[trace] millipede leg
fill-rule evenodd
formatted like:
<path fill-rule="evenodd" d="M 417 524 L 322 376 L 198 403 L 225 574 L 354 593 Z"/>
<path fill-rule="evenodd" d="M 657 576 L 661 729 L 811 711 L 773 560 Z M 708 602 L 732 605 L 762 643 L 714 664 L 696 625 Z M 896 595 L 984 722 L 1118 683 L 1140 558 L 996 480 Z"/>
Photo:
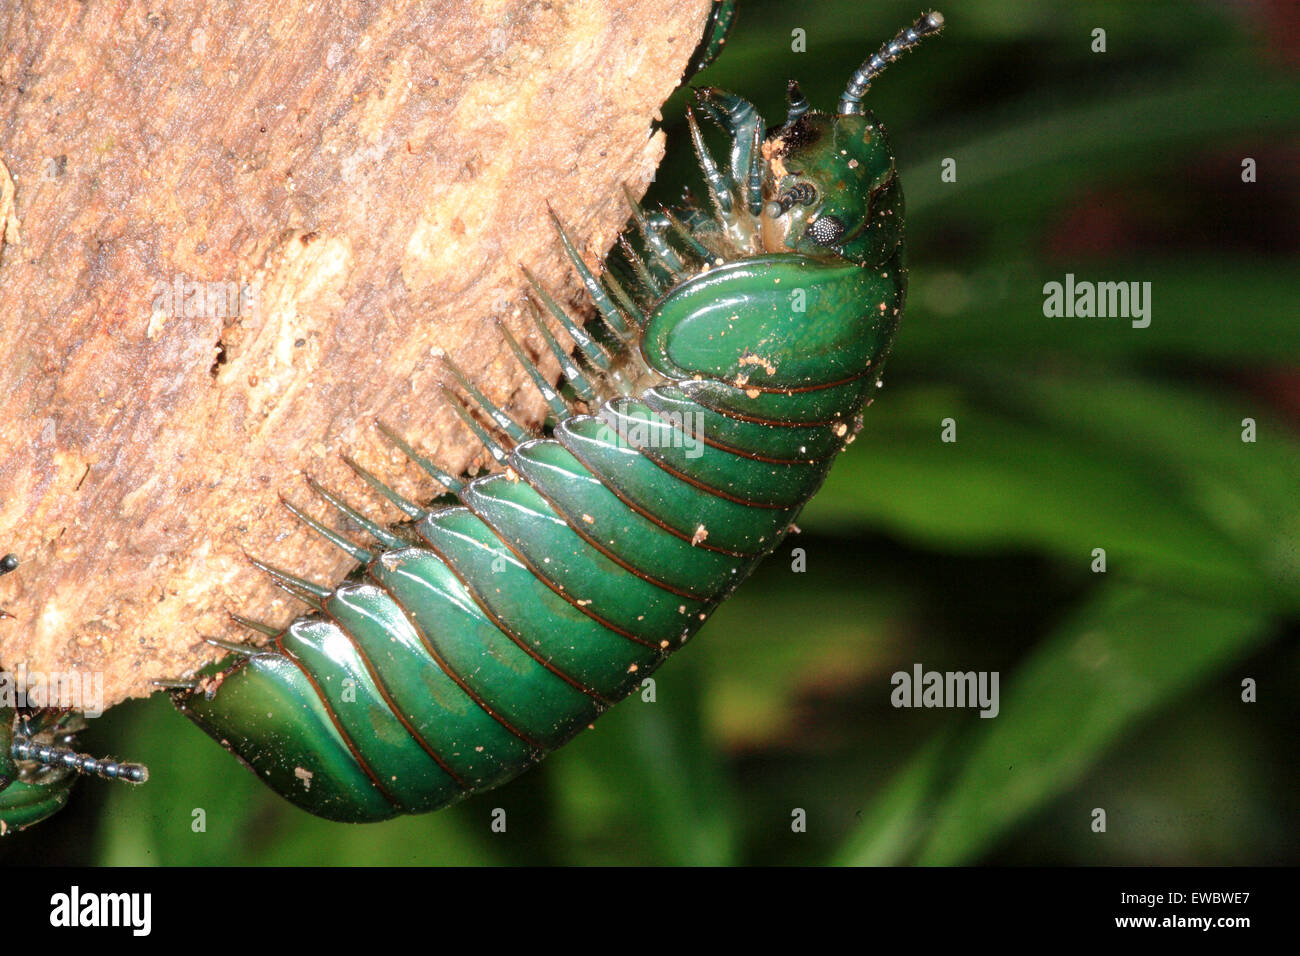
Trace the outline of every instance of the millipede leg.
<path fill-rule="evenodd" d="M 497 463 L 504 466 L 508 463 L 508 453 L 473 416 L 469 409 L 457 394 L 444 386 L 443 391 L 453 409 L 463 422 L 476 436 Z"/>
<path fill-rule="evenodd" d="M 149 683 L 153 686 L 159 689 L 173 691 L 193 691 L 197 689 L 198 685 L 197 681 L 178 679 L 154 679 Z"/>
<path fill-rule="evenodd" d="M 248 560 L 256 567 L 271 576 L 275 584 L 283 590 L 319 610 L 322 601 L 330 595 L 330 589 L 276 568 L 250 556 Z"/>
<path fill-rule="evenodd" d="M 530 285 L 547 309 L 568 333 L 584 356 L 594 365 L 602 371 L 609 371 L 612 365 L 611 359 L 604 351 L 558 304 L 546 291 L 531 272 L 521 265 L 520 267 Z"/>
<path fill-rule="evenodd" d="M 636 323 L 639 331 L 643 326 L 648 317 L 632 300 L 611 272 L 607 271 L 601 279 L 626 312 Z"/>
<path fill-rule="evenodd" d="M 762 210 L 762 182 L 764 163 L 761 153 L 763 130 L 761 125 L 754 128 L 752 136 L 750 159 L 750 166 L 747 178 L 747 191 L 748 209 L 751 215 L 758 216 Z"/>
<path fill-rule="evenodd" d="M 353 458 L 343 454 L 342 459 L 362 480 L 396 506 L 411 520 L 418 521 L 427 516 L 428 511 L 410 501 L 361 466 Z"/>
<path fill-rule="evenodd" d="M 638 280 L 651 296 L 655 298 L 661 297 L 664 292 L 663 287 L 650 271 L 649 267 L 624 236 L 620 235 L 618 241 L 620 249 L 635 273 Z"/>
<path fill-rule="evenodd" d="M 548 206 L 548 210 L 566 253 L 606 324 L 618 336 L 624 336 L 632 332 L 626 320 L 599 281 L 586 265 L 564 228 L 557 214 Z"/>
<path fill-rule="evenodd" d="M 237 614 L 232 613 L 228 616 L 238 625 L 261 633 L 267 636 L 274 637 L 280 633 L 279 629 L 273 627 L 265 623 L 256 621 Z"/>
<path fill-rule="evenodd" d="M 697 103 L 732 139 L 730 162 L 730 179 L 736 190 L 742 206 L 752 216 L 757 216 L 762 210 L 761 186 L 764 163 L 760 148 L 766 132 L 766 125 L 752 104 L 740 96 L 710 87 L 695 90 Z"/>
<path fill-rule="evenodd" d="M 381 421 L 376 420 L 375 424 L 377 429 L 390 441 L 398 447 L 408 459 L 412 461 L 448 491 L 454 494 L 459 493 L 464 483 L 438 467 L 429 460 L 421 455 L 392 429 Z"/>
<path fill-rule="evenodd" d="M 732 189 L 709 152 L 693 109 L 688 108 L 686 112 L 689 131 L 694 149 L 705 180 L 710 199 L 718 213 L 724 220 L 729 219 L 732 209 Z"/>
<path fill-rule="evenodd" d="M 787 102 L 788 106 L 786 126 L 792 123 L 809 111 L 810 105 L 796 81 L 792 79 L 787 82 Z"/>
<path fill-rule="evenodd" d="M 481 391 L 473 385 L 459 368 L 444 354 L 441 359 L 458 383 L 485 414 L 489 416 L 498 427 L 516 443 L 521 443 L 534 437 L 485 396 Z"/>
<path fill-rule="evenodd" d="M 694 236 L 686 225 L 671 209 L 660 203 L 659 212 L 664 218 L 675 235 L 687 245 L 698 256 L 705 261 L 709 261 L 714 257 L 709 249 L 705 246 Z"/>
<path fill-rule="evenodd" d="M 572 414 L 572 410 L 557 391 L 549 384 L 535 363 L 526 354 L 521 346 L 503 323 L 497 322 L 498 327 L 511 351 L 524 369 L 547 404 L 552 414 L 558 422 Z"/>
<path fill-rule="evenodd" d="M 308 527 L 342 550 L 358 562 L 364 564 L 368 563 L 374 557 L 369 551 L 357 545 L 327 526 L 313 518 L 281 496 L 281 503 L 297 518 Z"/>
<path fill-rule="evenodd" d="M 661 232 L 656 230 L 625 182 L 622 187 L 624 195 L 646 246 L 660 266 L 670 273 L 676 282 L 686 275 L 687 268 L 678 255 L 665 240 Z"/>
<path fill-rule="evenodd" d="M 327 490 L 314 479 L 309 476 L 307 480 L 310 487 L 328 503 L 337 510 L 358 524 L 386 548 L 391 549 L 403 547 L 407 542 L 368 518 L 341 498 Z M 368 563 L 371 557 L 370 552 L 360 551 L 367 557 L 358 559 L 360 563 Z"/>
<path fill-rule="evenodd" d="M 204 641 L 211 645 L 233 653 L 245 656 L 250 656 L 258 651 L 254 648 L 234 642 L 212 637 L 205 637 Z"/>
<path fill-rule="evenodd" d="M 596 402 L 596 394 L 592 384 L 576 365 L 568 353 L 560 347 L 554 336 L 543 320 L 531 300 L 526 301 L 535 325 L 548 348 L 557 361 L 569 385 L 581 400 L 590 404 Z"/>

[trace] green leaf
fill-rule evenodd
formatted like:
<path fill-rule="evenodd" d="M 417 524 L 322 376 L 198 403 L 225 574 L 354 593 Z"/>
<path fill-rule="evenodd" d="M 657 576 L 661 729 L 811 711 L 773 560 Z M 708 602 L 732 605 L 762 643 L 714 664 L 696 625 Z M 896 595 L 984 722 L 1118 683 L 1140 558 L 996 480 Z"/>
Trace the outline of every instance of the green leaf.
<path fill-rule="evenodd" d="M 950 763 L 954 756 L 951 745 L 957 735 L 950 732 L 932 737 L 889 783 L 875 800 L 859 825 L 846 840 L 833 861 L 839 865 L 880 866 L 896 865 L 912 858 L 927 829 L 928 812 L 950 771 Z"/>
<path fill-rule="evenodd" d="M 667 670 L 655 674 L 655 700 L 649 703 L 637 692 L 565 748 L 547 759 L 546 772 L 557 804 L 556 815 L 565 846 L 581 848 L 568 851 L 566 862 L 577 864 L 650 862 L 667 865 L 729 865 L 736 856 L 735 806 L 715 744 L 704 731 L 700 718 L 701 688 L 692 668 L 674 660 Z M 630 846 L 618 837 L 622 834 L 636 834 L 636 843 Z"/>
<path fill-rule="evenodd" d="M 1092 763 L 1140 719 L 1154 712 L 1228 664 L 1261 645 L 1270 633 L 1267 617 L 1147 589 L 1113 586 L 1101 590 L 1083 610 L 1033 653 L 1003 690 L 998 717 L 988 720 L 972 716 L 958 747 L 943 749 L 935 744 L 920 752 L 883 793 L 860 829 L 851 835 L 836 860 L 848 864 L 915 862 L 928 865 L 974 863 L 1029 813 L 1079 780 Z M 933 795 L 936 779 L 946 771 L 953 780 L 936 799 Z M 1078 826 L 1089 826 L 1088 808 L 1080 808 Z M 929 815 L 922 810 L 932 799 L 937 806 Z M 941 767 L 940 755 L 953 763 Z"/>
<path fill-rule="evenodd" d="M 987 115 L 964 121 L 961 127 L 946 132 L 944 152 L 900 171 L 907 195 L 909 229 L 927 228 L 927 213 L 966 211 L 987 222 L 1005 218 L 1008 200 L 1014 200 L 1016 217 L 1035 218 L 1059 202 L 1060 190 L 1078 187 L 1081 179 L 1113 179 L 1130 170 L 1148 170 L 1153 162 L 1168 161 L 1170 147 L 1181 142 L 1201 143 L 1245 132 L 1257 137 L 1267 130 L 1294 130 L 1300 123 L 1300 82 L 1253 71 L 1234 77 L 1233 96 L 1224 96 L 1224 78 L 1198 71 L 1162 79 L 1145 89 L 1127 89 L 1117 95 L 1055 109 L 1037 93 L 1009 109 L 1006 115 L 1018 118 L 1005 124 L 993 124 Z M 956 157 L 959 171 L 956 183 L 943 183 L 937 174 L 943 157 Z M 1041 188 L 1049 178 L 1057 189 Z M 1027 181 L 1037 187 L 1026 191 Z"/>
<path fill-rule="evenodd" d="M 1017 409 L 1010 386 L 1003 395 L 980 397 L 954 386 L 900 389 L 867 411 L 864 430 L 800 518 L 803 528 L 841 534 L 863 524 L 938 548 L 968 551 L 1033 548 L 1045 550 L 1086 572 L 1098 547 L 1106 551 L 1107 573 L 1130 579 L 1160 581 L 1233 600 L 1291 604 L 1295 591 L 1288 563 L 1277 558 L 1270 576 L 1265 560 L 1285 545 L 1261 540 L 1249 483 L 1213 485 L 1238 495 L 1230 504 L 1206 494 L 1208 475 L 1188 458 L 1149 441 L 1151 428 L 1164 428 L 1167 440 L 1191 445 L 1240 439 L 1240 426 L 1235 411 L 1199 420 L 1185 402 L 1165 425 L 1151 425 L 1151 417 L 1118 402 L 1103 421 L 1090 421 L 1091 399 L 1107 388 L 1121 395 L 1155 393 L 1158 388 L 1111 377 L 1104 382 L 1079 382 L 1073 387 L 1074 417 L 1066 421 L 1061 411 Z M 940 441 L 943 420 L 956 422 L 956 442 Z M 1294 475 L 1300 458 L 1293 450 L 1280 453 Z"/>
<path fill-rule="evenodd" d="M 1093 262 L 1084 267 L 1057 271 L 1022 259 L 996 262 L 966 270 L 917 262 L 912 269 L 908 308 L 895 356 L 891 360 L 891 374 L 924 368 L 926 375 L 996 363 L 1008 375 L 1014 362 L 1041 362 L 1052 357 L 1063 363 L 1127 360 L 1155 356 L 1240 367 L 1300 360 L 1300 327 L 1292 304 L 1300 297 L 1300 275 L 1286 264 L 1236 255 L 1200 260 L 1184 258 L 1178 262 L 1147 258 L 1135 268 L 1133 262 Z M 1065 271 L 1074 271 L 1078 280 L 1151 282 L 1152 309 L 1150 327 L 1135 330 L 1125 318 L 1050 318 L 1043 316 L 1044 283 L 1064 280 Z"/>

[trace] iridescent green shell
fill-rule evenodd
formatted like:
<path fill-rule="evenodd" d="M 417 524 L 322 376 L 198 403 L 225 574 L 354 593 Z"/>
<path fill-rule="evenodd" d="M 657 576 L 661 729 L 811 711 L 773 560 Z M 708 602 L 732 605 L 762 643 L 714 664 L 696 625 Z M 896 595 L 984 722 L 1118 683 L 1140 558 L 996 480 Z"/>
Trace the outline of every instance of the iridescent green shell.
<path fill-rule="evenodd" d="M 906 286 L 902 193 L 884 128 L 860 107 L 860 96 L 878 69 L 942 23 L 931 14 L 892 40 L 853 77 L 836 114 L 814 113 L 792 85 L 787 122 L 770 132 L 752 104 L 723 90 L 699 90 L 698 107 L 731 137 L 727 170 L 714 163 L 692 114 L 690 127 L 713 208 L 647 212 L 632 204 L 632 227 L 603 277 L 592 275 L 562 229 L 561 238 L 600 316 L 599 329 L 582 329 L 538 286 L 538 303 L 575 338 L 581 359 L 563 353 L 539 315 L 537 333 L 559 362 L 567 381 L 559 392 L 544 381 L 513 336 L 505 335 L 554 412 L 548 433 L 534 436 L 492 405 L 451 365 L 453 405 L 491 453 L 501 471 L 468 481 L 449 475 L 392 437 L 459 502 L 442 508 L 416 506 L 357 469 L 406 516 L 396 527 L 368 518 L 321 488 L 328 502 L 372 533 L 376 544 L 362 547 L 294 507 L 295 513 L 358 560 L 358 569 L 335 588 L 267 569 L 312 610 L 282 628 L 253 624 L 270 638 L 263 646 L 221 644 L 235 654 L 197 686 L 175 690 L 176 705 L 277 791 L 308 811 L 334 820 L 360 822 L 434 810 L 509 780 L 584 729 L 680 648 L 785 535 L 851 435 L 877 385 L 902 317 Z"/>

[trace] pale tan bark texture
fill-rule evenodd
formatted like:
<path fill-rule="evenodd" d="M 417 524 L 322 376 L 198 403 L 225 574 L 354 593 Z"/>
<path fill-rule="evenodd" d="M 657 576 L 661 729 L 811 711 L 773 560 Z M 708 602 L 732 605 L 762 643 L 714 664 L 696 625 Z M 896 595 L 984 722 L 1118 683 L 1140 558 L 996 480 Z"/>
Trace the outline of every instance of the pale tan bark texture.
<path fill-rule="evenodd" d="M 651 131 L 659 106 L 678 84 L 706 17 L 709 0 L 387 0 L 381 3 L 257 2 L 0 0 L 0 522 L 0 552 L 20 555 L 20 569 L 0 578 L 0 665 L 43 672 L 103 672 L 107 703 L 150 692 L 152 678 L 179 676 L 214 656 L 202 636 L 234 636 L 229 611 L 281 625 L 302 610 L 248 563 L 247 554 L 333 584 L 351 561 L 296 525 L 277 499 L 281 494 L 324 515 L 303 484 L 304 471 L 389 521 L 393 519 L 338 458 L 347 451 L 410 497 L 427 500 L 435 487 L 382 440 L 371 424 L 380 417 L 454 471 L 479 453 L 439 393 L 443 349 L 494 399 L 535 422 L 541 411 L 493 321 L 505 320 L 537 355 L 542 343 L 522 326 L 521 261 L 566 296 L 576 288 L 545 214 L 552 203 L 594 266 L 627 217 L 621 183 L 641 194 L 661 158 L 662 136 Z"/>

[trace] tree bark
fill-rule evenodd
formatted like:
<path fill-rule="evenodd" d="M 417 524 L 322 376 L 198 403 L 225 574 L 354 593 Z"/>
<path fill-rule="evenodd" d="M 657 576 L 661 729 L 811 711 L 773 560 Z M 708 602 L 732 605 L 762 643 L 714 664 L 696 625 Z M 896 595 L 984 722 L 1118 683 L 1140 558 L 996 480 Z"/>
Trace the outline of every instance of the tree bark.
<path fill-rule="evenodd" d="M 281 625 L 303 610 L 250 565 L 246 554 L 332 585 L 352 561 L 300 527 L 279 502 L 280 494 L 324 517 L 300 477 L 306 471 L 384 521 L 396 518 L 339 460 L 345 451 L 411 498 L 428 501 L 436 488 L 374 431 L 379 417 L 452 472 L 471 464 L 480 451 L 439 394 L 442 349 L 489 395 L 528 424 L 543 412 L 493 321 L 503 320 L 537 356 L 542 342 L 525 332 L 520 262 L 566 297 L 577 289 L 546 216 L 549 200 L 594 267 L 628 216 L 620 185 L 642 194 L 662 156 L 662 134 L 651 132 L 660 105 L 678 83 L 705 21 L 709 0 L 455 0 L 328 4 L 305 0 L 232 4 L 187 0 L 164 4 L 0 0 L 0 553 L 16 552 L 22 565 L 0 580 L 0 665 L 40 672 L 103 672 L 105 704 L 151 692 L 151 680 L 184 674 L 215 656 L 203 636 L 236 637 L 230 611 Z"/>

